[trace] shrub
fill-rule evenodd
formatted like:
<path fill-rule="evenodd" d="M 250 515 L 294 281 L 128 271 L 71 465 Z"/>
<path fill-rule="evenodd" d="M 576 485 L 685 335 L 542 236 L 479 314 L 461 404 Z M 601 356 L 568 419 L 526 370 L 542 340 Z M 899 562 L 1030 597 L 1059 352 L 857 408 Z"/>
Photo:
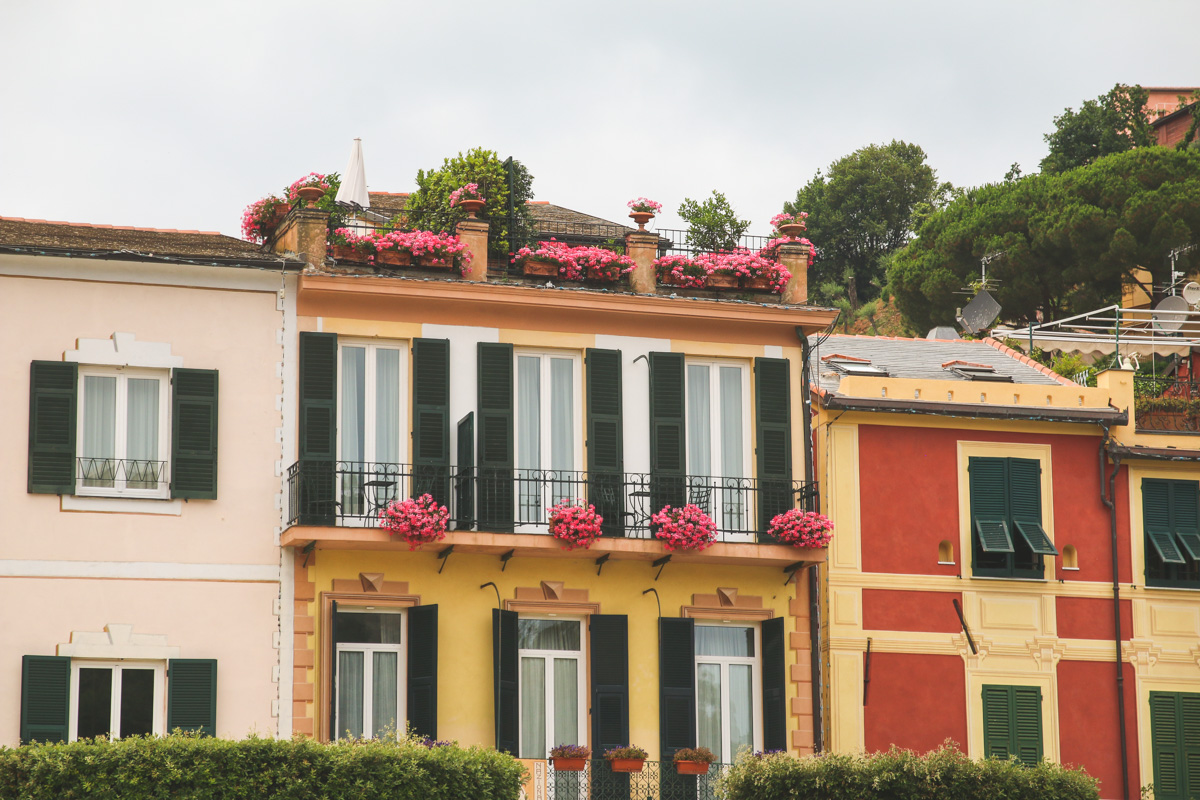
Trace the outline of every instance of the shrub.
<path fill-rule="evenodd" d="M 755 756 L 746 751 L 719 783 L 725 800 L 779 800 L 801 798 L 808 800 L 891 800 L 898 798 L 925 800 L 1094 800 L 1099 796 L 1097 782 L 1080 769 L 1069 769 L 1046 761 L 1034 767 L 1024 767 L 1018 761 L 972 760 L 948 743 L 924 756 L 900 749 L 869 755 L 831 755 L 797 758 L 782 754 Z"/>
<path fill-rule="evenodd" d="M 0 748 L 0 797 L 12 800 L 80 800 L 87 798 L 134 800 L 321 800 L 517 800 L 524 772 L 520 763 L 508 755 L 488 749 L 452 746 L 426 747 L 418 739 L 341 741 L 326 745 L 308 739 L 280 740 L 252 737 L 242 742 L 175 734 L 164 738 L 133 737 L 113 742 L 100 739 L 63 744 L 34 744 L 15 749 Z"/>

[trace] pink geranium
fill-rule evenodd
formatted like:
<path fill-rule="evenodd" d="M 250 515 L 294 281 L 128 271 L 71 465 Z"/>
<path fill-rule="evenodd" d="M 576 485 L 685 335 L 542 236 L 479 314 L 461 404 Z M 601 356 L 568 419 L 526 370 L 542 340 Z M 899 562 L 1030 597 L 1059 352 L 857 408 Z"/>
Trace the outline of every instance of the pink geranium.
<path fill-rule="evenodd" d="M 594 505 L 589 504 L 585 508 L 580 501 L 573 502 L 562 500 L 548 510 L 550 532 L 554 538 L 567 543 L 565 550 L 572 550 L 577 548 L 588 549 L 594 541 L 602 535 L 603 517 L 596 512 Z"/>
<path fill-rule="evenodd" d="M 288 210 L 288 204 L 283 199 L 273 195 L 269 195 L 247 206 L 243 213 L 242 222 L 242 234 L 244 239 L 258 243 L 263 241 L 274 231 L 274 227 Z"/>
<path fill-rule="evenodd" d="M 450 207 L 454 207 L 462 200 L 478 200 L 483 199 L 477 183 L 469 183 L 453 191 L 450 195 Z"/>
<path fill-rule="evenodd" d="M 364 234 L 349 228 L 339 228 L 332 232 L 331 239 L 334 243 L 352 247 L 368 256 L 368 260 L 373 262 L 375 254 L 385 250 L 392 250 L 409 253 L 413 258 L 430 258 L 435 266 L 456 266 L 465 276 L 472 260 L 471 252 L 458 236 L 427 231 L 369 231 Z"/>
<path fill-rule="evenodd" d="M 446 507 L 437 503 L 430 494 L 426 493 L 415 499 L 411 498 L 401 501 L 391 501 L 387 507 L 379 512 L 380 526 L 394 536 L 408 542 L 410 550 L 416 550 L 420 545 L 440 541 L 445 537 L 449 513 Z"/>
<path fill-rule="evenodd" d="M 627 205 L 632 211 L 637 212 L 656 214 L 660 212 L 662 207 L 660 203 L 643 197 L 640 197 L 629 201 Z"/>
<path fill-rule="evenodd" d="M 712 546 L 716 539 L 718 531 L 715 522 L 699 507 L 692 503 L 679 508 L 666 506 L 659 512 L 652 515 L 651 520 L 657 528 L 654 536 L 663 542 L 664 548 L 669 551 L 681 550 L 700 551 Z"/>
<path fill-rule="evenodd" d="M 574 246 L 552 240 L 539 242 L 537 248 L 522 247 L 512 258 L 512 264 L 522 264 L 528 260 L 548 261 L 557 265 L 560 276 L 566 280 L 582 281 L 588 278 L 605 282 L 615 282 L 622 276 L 631 273 L 636 266 L 632 258 L 605 248 L 588 246 Z"/>
<path fill-rule="evenodd" d="M 298 189 L 311 186 L 320 188 L 327 193 L 331 187 L 326 175 L 313 172 L 292 183 L 288 188 L 287 192 L 288 200 L 293 203 L 299 200 Z"/>
<path fill-rule="evenodd" d="M 772 518 L 768 531 L 770 535 L 783 543 L 802 548 L 814 548 L 826 546 L 832 538 L 833 524 L 829 518 L 816 512 L 791 509 Z"/>

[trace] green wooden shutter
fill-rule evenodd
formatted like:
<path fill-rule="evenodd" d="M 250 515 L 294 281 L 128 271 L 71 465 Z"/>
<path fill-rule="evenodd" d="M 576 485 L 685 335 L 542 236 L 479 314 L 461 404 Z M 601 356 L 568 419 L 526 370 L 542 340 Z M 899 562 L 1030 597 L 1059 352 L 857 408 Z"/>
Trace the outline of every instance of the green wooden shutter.
<path fill-rule="evenodd" d="M 764 750 L 787 750 L 786 659 L 786 631 L 783 617 L 777 617 L 761 622 L 762 654 L 763 736 Z"/>
<path fill-rule="evenodd" d="M 167 687 L 167 727 L 168 733 L 178 728 L 188 731 L 195 730 L 205 735 L 216 736 L 217 661 L 213 659 L 169 659 L 168 664 Z"/>
<path fill-rule="evenodd" d="M 1171 493 L 1172 529 L 1179 543 L 1191 559 L 1200 561 L 1200 482 L 1176 480 L 1171 482 Z"/>
<path fill-rule="evenodd" d="M 1034 686 L 1011 686 L 1013 697 L 1013 730 L 1014 734 L 1013 751 L 1021 762 L 1027 766 L 1035 766 L 1041 761 L 1043 752 L 1041 709 L 1041 688 Z"/>
<path fill-rule="evenodd" d="M 172 374 L 172 388 L 171 497 L 176 498 L 199 499 L 217 499 L 218 453 L 218 394 L 219 378 L 217 370 L 173 369 Z"/>
<path fill-rule="evenodd" d="M 1004 686 L 984 685 L 983 689 L 984 757 L 993 757 L 1007 760 L 1015 754 L 1013 747 L 1012 694 L 1012 687 Z"/>
<path fill-rule="evenodd" d="M 479 478 L 477 489 L 478 518 L 482 529 L 494 531 L 512 531 L 514 524 L 514 514 L 513 349 L 511 344 L 482 343 L 478 344 L 478 412 L 477 449 Z"/>
<path fill-rule="evenodd" d="M 1182 740 L 1180 733 L 1179 695 L 1174 693 L 1150 692 L 1150 705 L 1151 737 L 1154 791 L 1156 800 L 1188 800 L 1189 796 L 1185 779 Z"/>
<path fill-rule="evenodd" d="M 445 339 L 415 339 L 413 343 L 413 400 L 412 423 L 413 459 L 413 497 L 428 493 L 440 504 L 449 505 L 450 431 L 449 427 L 450 367 L 450 342 Z"/>
<path fill-rule="evenodd" d="M 407 696 L 407 720 L 416 734 L 437 739 L 437 679 L 438 657 L 438 605 L 412 606 L 407 613 L 408 642 L 407 651 L 408 679 Z"/>
<path fill-rule="evenodd" d="M 299 342 L 299 436 L 298 449 L 300 464 L 300 523 L 306 525 L 333 525 L 336 516 L 335 497 L 336 436 L 337 428 L 337 336 L 329 333 L 301 332 Z"/>
<path fill-rule="evenodd" d="M 1010 553 L 1014 551 L 1007 520 L 1009 516 L 1007 468 L 1006 459 L 972 457 L 969 461 L 969 479 L 972 522 L 981 551 L 991 553 Z"/>
<path fill-rule="evenodd" d="M 455 521 L 457 530 L 471 530 L 474 526 L 475 486 L 474 443 L 474 412 L 469 412 L 457 423 L 457 457 L 455 485 Z"/>
<path fill-rule="evenodd" d="M 1186 561 L 1175 542 L 1171 529 L 1171 487 L 1169 481 L 1153 479 L 1143 479 L 1142 486 L 1144 527 L 1147 539 L 1164 563 L 1185 565 Z"/>
<path fill-rule="evenodd" d="M 1200 694 L 1180 694 L 1180 730 L 1183 747 L 1183 761 L 1185 770 L 1187 795 L 1194 798 L 1200 791 Z"/>
<path fill-rule="evenodd" d="M 520 756 L 519 750 L 518 635 L 518 613 L 494 608 L 492 614 L 494 702 L 496 750 L 506 751 L 515 756 Z M 535 754 L 540 758 L 544 754 Z"/>
<path fill-rule="evenodd" d="M 1058 552 L 1041 525 L 1042 513 L 1040 493 L 1041 479 L 1041 464 L 1037 459 L 1008 458 L 1010 512 L 1017 534 L 1022 536 L 1035 555 L 1057 555 Z"/>
<path fill-rule="evenodd" d="M 758 489 L 758 530 L 761 537 L 766 533 L 772 518 L 794 507 L 795 501 L 792 484 L 790 381 L 788 359 L 758 358 L 754 362 L 755 385 L 756 445 Z"/>
<path fill-rule="evenodd" d="M 28 493 L 73 494 L 75 490 L 78 367 L 76 363 L 44 361 L 33 361 L 31 365 L 28 448 Z"/>
<path fill-rule="evenodd" d="M 589 502 L 594 505 L 603 518 L 602 533 L 607 536 L 624 536 L 624 507 L 621 351 L 588 348 L 586 352 L 587 436 L 587 458 Z"/>
<path fill-rule="evenodd" d="M 623 615 L 597 615 L 589 617 L 590 649 L 590 677 L 592 685 L 592 744 L 594 752 L 601 753 L 607 749 L 629 744 L 628 629 L 627 617 Z"/>
<path fill-rule="evenodd" d="M 20 715 L 20 744 L 28 744 L 33 741 L 44 742 L 64 742 L 68 740 L 69 727 L 70 657 L 25 655 L 22 659 L 22 677 Z"/>
<path fill-rule="evenodd" d="M 685 504 L 686 464 L 685 391 L 685 368 L 684 355 L 677 353 L 649 353 L 650 388 L 650 454 L 651 462 L 650 513 L 656 513 L 666 506 L 680 507 Z"/>
<path fill-rule="evenodd" d="M 695 687 L 695 641 L 694 620 L 685 618 L 659 618 L 660 642 L 659 657 L 660 705 L 660 754 L 662 759 L 670 760 L 677 749 L 696 746 Z"/>

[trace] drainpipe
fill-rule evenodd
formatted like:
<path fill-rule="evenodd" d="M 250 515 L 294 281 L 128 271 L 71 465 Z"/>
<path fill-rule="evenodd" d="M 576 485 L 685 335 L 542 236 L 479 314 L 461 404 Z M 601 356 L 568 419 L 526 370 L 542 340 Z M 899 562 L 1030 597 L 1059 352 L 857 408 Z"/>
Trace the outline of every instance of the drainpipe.
<path fill-rule="evenodd" d="M 1126 733 L 1125 694 L 1122 653 L 1122 629 L 1121 624 L 1117 524 L 1115 504 L 1115 483 L 1120 467 L 1120 456 L 1115 456 L 1112 474 L 1108 476 L 1106 454 L 1110 439 L 1109 425 L 1103 425 L 1104 433 L 1099 452 L 1101 484 L 1101 501 L 1109 509 L 1112 562 L 1112 577 L 1114 612 L 1114 651 L 1119 723 L 1119 736 L 1122 772 L 1122 790 L 1124 800 L 1129 800 L 1129 779 L 1128 746 Z"/>
<path fill-rule="evenodd" d="M 819 567 L 815 565 L 808 569 L 810 646 L 811 662 L 811 705 L 813 712 L 814 753 L 823 752 L 823 718 L 821 680 L 820 619 L 819 590 Z M 811 483 L 815 473 L 812 448 L 810 372 L 809 368 L 810 346 L 802 327 L 796 326 L 796 333 L 801 343 L 802 364 L 800 389 L 802 393 L 801 418 L 805 480 Z M 811 509 L 820 512 L 820 494 L 814 494 Z"/>

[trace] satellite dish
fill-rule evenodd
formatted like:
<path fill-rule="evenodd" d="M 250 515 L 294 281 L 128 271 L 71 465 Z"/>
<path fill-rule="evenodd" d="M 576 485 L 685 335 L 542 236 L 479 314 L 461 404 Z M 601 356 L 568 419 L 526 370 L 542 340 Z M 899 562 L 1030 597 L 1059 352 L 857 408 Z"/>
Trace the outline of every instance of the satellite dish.
<path fill-rule="evenodd" d="M 1182 288 L 1182 295 L 1184 299 L 1189 305 L 1194 306 L 1200 303 L 1200 284 L 1194 281 L 1190 281 Z"/>
<path fill-rule="evenodd" d="M 1185 298 L 1177 296 L 1167 296 L 1156 306 L 1152 314 L 1153 326 L 1158 330 L 1165 333 L 1173 333 L 1179 330 L 1183 325 L 1191 306 Z"/>
<path fill-rule="evenodd" d="M 999 303 L 985 290 L 981 290 L 962 310 L 958 318 L 958 322 L 968 333 L 975 334 L 990 326 L 998 317 L 1001 310 Z"/>

